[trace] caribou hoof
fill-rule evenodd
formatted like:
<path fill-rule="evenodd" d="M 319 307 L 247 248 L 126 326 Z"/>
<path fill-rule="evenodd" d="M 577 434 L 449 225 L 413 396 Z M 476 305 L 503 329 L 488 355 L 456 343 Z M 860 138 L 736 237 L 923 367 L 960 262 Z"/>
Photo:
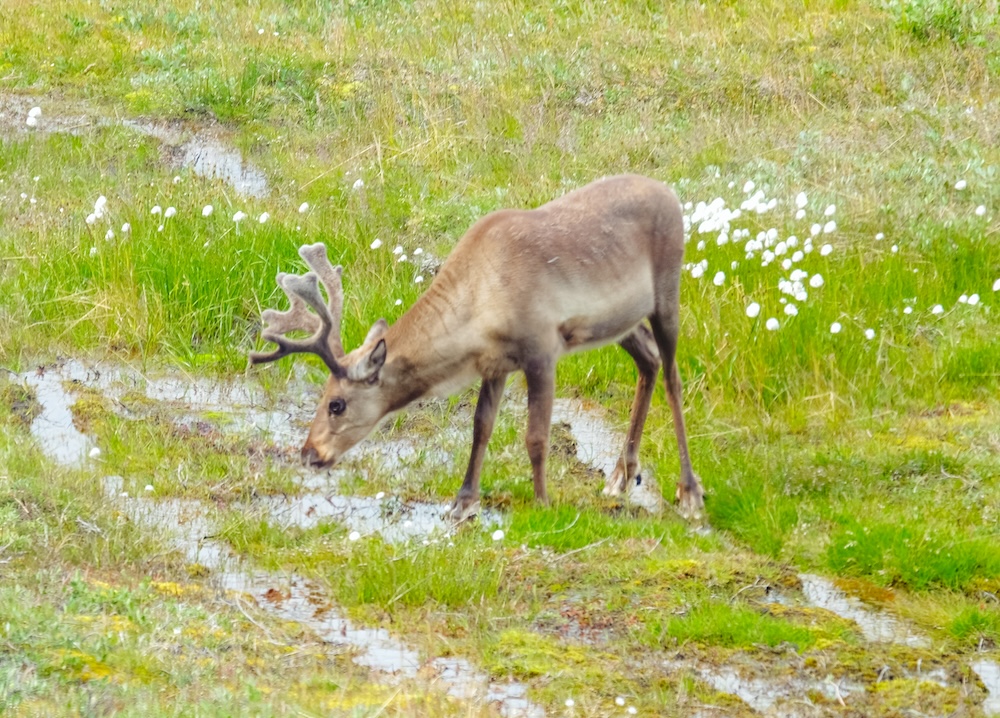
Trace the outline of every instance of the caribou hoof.
<path fill-rule="evenodd" d="M 459 497 L 453 502 L 448 514 L 448 518 L 455 524 L 460 524 L 471 519 L 479 514 L 480 510 L 480 502 L 477 498 L 465 497 L 467 498 Z"/>

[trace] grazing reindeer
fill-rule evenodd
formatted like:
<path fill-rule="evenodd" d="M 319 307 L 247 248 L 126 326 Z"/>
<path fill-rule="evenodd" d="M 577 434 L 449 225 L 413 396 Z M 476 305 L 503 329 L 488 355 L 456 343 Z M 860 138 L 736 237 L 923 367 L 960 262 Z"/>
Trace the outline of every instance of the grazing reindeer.
<path fill-rule="evenodd" d="M 342 305 L 341 267 L 331 267 L 323 243 L 302 247 L 298 252 L 314 271 L 298 276 L 279 273 L 276 280 L 292 302 L 288 312 L 264 311 L 262 338 L 279 345 L 272 353 L 251 353 L 252 364 L 274 361 L 291 353 L 310 352 L 321 356 L 331 374 L 301 453 L 304 464 L 320 468 L 330 466 L 374 429 L 383 418 L 430 393 L 448 395 L 482 378 L 475 414 L 471 458 L 450 516 L 460 522 L 478 511 L 481 469 L 507 376 L 518 369 L 526 374 L 528 407 L 527 448 L 531 460 L 536 501 L 547 502 L 545 475 L 557 359 L 567 353 L 617 341 L 635 360 L 639 375 L 625 448 L 603 492 L 620 495 L 639 476 L 638 449 L 661 361 L 678 444 L 681 472 L 677 495 L 684 516 L 697 516 L 703 508 L 703 489 L 690 464 L 681 403 L 681 383 L 674 357 L 678 336 L 679 288 L 684 242 L 682 210 L 674 193 L 662 183 L 638 175 L 604 178 L 533 210 L 500 210 L 483 217 L 466 232 L 421 298 L 392 327 L 379 318 L 360 347 L 345 354 L 339 336 Z M 290 339 L 284 335 L 296 329 L 314 333 L 309 339 Z M 316 279 L 325 285 L 329 301 L 324 304 Z"/>

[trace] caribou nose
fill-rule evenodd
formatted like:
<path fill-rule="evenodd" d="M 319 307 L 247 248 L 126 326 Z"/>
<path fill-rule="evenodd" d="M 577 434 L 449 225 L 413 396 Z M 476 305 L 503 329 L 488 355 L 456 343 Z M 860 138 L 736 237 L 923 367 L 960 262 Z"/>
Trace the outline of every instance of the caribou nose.
<path fill-rule="evenodd" d="M 306 466 L 313 467 L 321 466 L 323 462 L 322 462 L 316 449 L 311 446 L 304 446 L 301 451 L 301 456 L 302 464 Z"/>

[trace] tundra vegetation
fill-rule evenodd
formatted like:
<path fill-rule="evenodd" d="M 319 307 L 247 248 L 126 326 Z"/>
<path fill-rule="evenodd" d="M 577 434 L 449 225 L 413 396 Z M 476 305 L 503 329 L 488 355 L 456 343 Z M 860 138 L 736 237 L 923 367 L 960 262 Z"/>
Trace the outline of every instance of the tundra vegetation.
<path fill-rule="evenodd" d="M 352 650 L 238 592 L 219 589 L 217 570 L 184 554 L 164 526 L 143 525 L 118 493 L 166 507 L 197 501 L 218 542 L 273 579 L 279 603 L 293 574 L 317 586 L 316 606 L 401 638 L 423 657 L 463 657 L 499 684 L 515 678 L 549 715 L 745 715 L 796 710 L 803 715 L 979 715 L 999 710 L 985 665 L 996 665 L 1000 635 L 1000 318 L 1000 94 L 996 0 L 831 0 L 716 2 L 531 3 L 134 0 L 5 0 L 0 7 L 0 366 L 0 535 L 0 709 L 12 715 L 328 715 L 490 715 L 496 706 L 446 694 L 430 667 L 394 681 L 352 659 Z M 396 541 L 333 521 L 282 523 L 265 507 L 307 491 L 294 451 L 306 431 L 282 441 L 249 430 L 216 401 L 210 410 L 149 391 L 159 376 L 205 388 L 234 377 L 257 391 L 256 408 L 273 411 L 314 402 L 327 369 L 309 358 L 243 373 L 258 336 L 260 309 L 280 303 L 274 271 L 301 271 L 297 247 L 322 241 L 345 270 L 344 345 L 359 346 L 374 319 L 396 320 L 430 283 L 436 265 L 474 220 L 495 208 L 536 206 L 604 174 L 647 174 L 675 187 L 689 218 L 678 355 L 692 459 L 705 487 L 706 532 L 668 510 L 652 514 L 626 498 L 601 496 L 603 479 L 574 453 L 572 432 L 557 424 L 548 466 L 551 507 L 535 505 L 524 443 L 523 379 L 512 378 L 487 455 L 481 501 L 499 525 L 471 524 L 451 535 Z M 411 446 L 409 454 L 358 453 L 338 474 L 337 493 L 383 501 L 386 515 L 416 501 L 447 504 L 460 486 L 476 390 L 403 412 L 368 441 L 374 446 Z M 46 404 L 32 375 L 68 357 L 150 381 L 66 383 L 75 427 L 101 452 L 77 464 L 59 463 L 31 427 Z M 556 395 L 582 403 L 623 438 L 636 379 L 633 360 L 614 346 L 565 358 L 558 366 Z M 647 480 L 671 500 L 679 463 L 662 383 L 655 394 L 640 455 Z M 884 640 L 814 596 L 812 575 L 830 578 L 841 601 L 899 628 L 899 641 Z"/>

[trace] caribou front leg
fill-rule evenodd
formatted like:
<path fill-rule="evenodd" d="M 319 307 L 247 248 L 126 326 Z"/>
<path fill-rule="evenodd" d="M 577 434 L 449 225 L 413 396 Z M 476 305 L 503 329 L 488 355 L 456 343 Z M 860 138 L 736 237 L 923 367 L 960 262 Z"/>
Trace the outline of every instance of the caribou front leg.
<path fill-rule="evenodd" d="M 495 424 L 495 420 L 504 389 L 507 374 L 495 378 L 482 380 L 478 403 L 475 411 L 472 450 L 464 481 L 457 496 L 450 509 L 450 518 L 457 523 L 464 521 L 476 515 L 479 511 L 480 475 L 486 449 Z"/>

